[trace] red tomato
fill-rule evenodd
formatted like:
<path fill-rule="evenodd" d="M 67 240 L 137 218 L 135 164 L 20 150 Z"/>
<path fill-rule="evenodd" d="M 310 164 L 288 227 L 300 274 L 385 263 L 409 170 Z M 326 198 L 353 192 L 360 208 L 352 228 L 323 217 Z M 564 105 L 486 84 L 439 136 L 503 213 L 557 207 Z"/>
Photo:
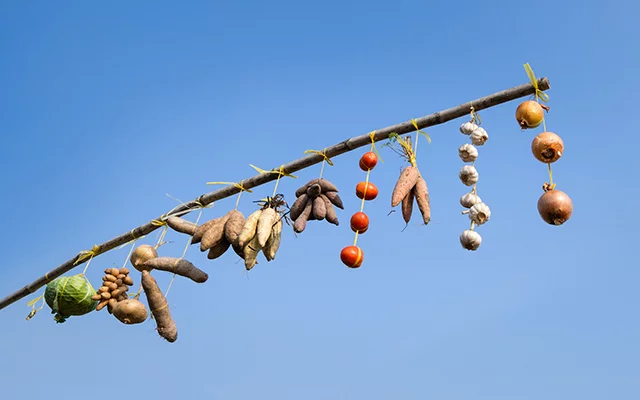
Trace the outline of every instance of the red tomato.
<path fill-rule="evenodd" d="M 363 251 L 359 247 L 355 246 L 346 246 L 341 252 L 340 256 L 341 260 L 344 264 L 350 268 L 357 268 L 361 266 L 364 258 Z"/>
<path fill-rule="evenodd" d="M 359 164 L 361 169 L 365 171 L 369 171 L 367 170 L 372 169 L 377 165 L 378 158 L 377 155 L 373 152 L 366 152 L 361 158 Z"/>
<path fill-rule="evenodd" d="M 351 228 L 354 232 L 356 232 L 360 234 L 364 233 L 368 230 L 369 224 L 369 219 L 367 215 L 363 212 L 358 212 L 352 215 L 350 222 Z"/>
<path fill-rule="evenodd" d="M 378 195 L 378 189 L 373 183 L 369 182 L 368 183 L 364 182 L 359 182 L 356 187 L 356 196 L 361 199 L 364 197 L 365 200 L 371 200 L 375 199 Z M 366 194 L 365 192 L 366 189 Z"/>

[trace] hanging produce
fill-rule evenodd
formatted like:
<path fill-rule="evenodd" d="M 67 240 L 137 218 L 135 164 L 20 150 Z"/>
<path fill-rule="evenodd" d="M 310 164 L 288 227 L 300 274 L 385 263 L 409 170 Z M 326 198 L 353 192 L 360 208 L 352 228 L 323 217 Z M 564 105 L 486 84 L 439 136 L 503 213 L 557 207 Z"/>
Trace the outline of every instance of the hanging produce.
<path fill-rule="evenodd" d="M 532 116 L 534 124 L 526 124 L 530 127 L 536 127 L 542 124 L 544 130 L 534 138 L 531 144 L 531 151 L 536 160 L 548 165 L 549 182 L 545 182 L 542 187 L 544 192 L 537 202 L 537 209 L 540 216 L 546 223 L 556 226 L 562 225 L 570 219 L 573 211 L 572 199 L 565 193 L 557 189 L 554 182 L 551 164 L 557 162 L 564 153 L 564 143 L 560 136 L 555 133 L 547 131 L 546 120 L 541 109 L 549 112 L 549 107 L 540 103 L 540 101 L 547 102 L 550 98 L 538 88 L 538 83 L 530 66 L 528 63 L 523 66 L 535 89 L 535 100 L 529 100 L 522 103 L 516 111 L 516 115 L 524 118 Z"/>
<path fill-rule="evenodd" d="M 353 214 L 350 220 L 350 226 L 355 235 L 353 245 L 343 248 L 340 254 L 341 261 L 349 268 L 358 268 L 362 265 L 364 258 L 363 250 L 357 246 L 358 237 L 369 230 L 369 217 L 364 211 L 365 202 L 374 200 L 379 194 L 378 188 L 369 180 L 371 171 L 376 167 L 379 159 L 375 145 L 375 132 L 371 132 L 369 135 L 371 139 L 371 149 L 362 155 L 359 161 L 359 165 L 360 169 L 366 172 L 366 177 L 364 182 L 360 182 L 356 185 L 355 194 L 361 201 L 360 211 Z"/>
<path fill-rule="evenodd" d="M 58 278 L 47 284 L 44 297 L 47 304 L 55 315 L 54 320 L 58 323 L 63 323 L 71 316 L 81 316 L 94 310 L 99 303 L 91 297 L 96 292 L 84 274 L 79 274 L 72 276 L 63 276 Z"/>
<path fill-rule="evenodd" d="M 429 138 L 424 132 L 418 130 L 414 147 L 411 136 L 402 138 L 397 135 L 390 135 L 390 142 L 385 146 L 389 146 L 394 152 L 402 157 L 411 164 L 403 169 L 393 189 L 391 199 L 391 206 L 395 207 L 402 204 L 402 214 L 406 225 L 408 225 L 412 217 L 413 207 L 414 200 L 417 203 L 424 225 L 428 225 L 431 219 L 430 197 L 426 181 L 422 175 L 417 165 L 416 156 L 416 152 L 419 134 L 421 134 Z M 417 128 L 415 120 L 413 125 Z"/>
<path fill-rule="evenodd" d="M 330 223 L 338 226 L 339 222 L 335 207 L 342 209 L 344 208 L 336 186 L 329 181 L 323 178 L 316 178 L 308 182 L 295 191 L 296 199 L 290 209 L 289 217 L 293 222 L 293 228 L 296 233 L 301 233 L 305 230 L 308 221 L 316 220 L 320 221 L 325 220 Z"/>
<path fill-rule="evenodd" d="M 177 327 L 171 315 L 168 303 L 165 296 L 159 288 L 156 280 L 151 275 L 149 271 L 143 270 L 142 273 L 142 288 L 143 288 L 148 302 L 149 308 L 156 322 L 158 334 L 169 342 L 176 342 L 178 333 Z"/>
<path fill-rule="evenodd" d="M 475 227 L 484 224 L 490 219 L 491 213 L 490 208 L 481 199 L 477 194 L 477 183 L 479 180 L 479 173 L 475 167 L 475 163 L 479 156 L 479 152 L 476 146 L 483 146 L 488 140 L 489 136 L 485 129 L 480 127 L 481 121 L 480 117 L 475 111 L 474 107 L 471 105 L 471 121 L 463 123 L 460 128 L 461 133 L 469 136 L 472 143 L 464 144 L 458 148 L 458 154 L 461 160 L 466 163 L 472 163 L 463 166 L 458 175 L 461 182 L 466 186 L 472 187 L 471 192 L 464 194 L 460 199 L 461 206 L 467 209 L 461 213 L 467 214 L 471 222 L 471 226 L 460 235 L 460 242 L 463 248 L 472 251 L 478 250 L 482 242 L 482 237 L 475 231 Z M 475 129 L 470 133 L 467 133 L 471 126 Z"/>
<path fill-rule="evenodd" d="M 124 267 L 120 269 L 114 268 L 106 269 L 102 278 L 103 282 L 102 286 L 96 291 L 91 300 L 99 301 L 95 311 L 99 311 L 106 306 L 110 315 L 118 302 L 125 301 L 128 297 L 127 293 L 130 286 L 134 283 L 132 278 L 129 275 L 129 270 Z"/>

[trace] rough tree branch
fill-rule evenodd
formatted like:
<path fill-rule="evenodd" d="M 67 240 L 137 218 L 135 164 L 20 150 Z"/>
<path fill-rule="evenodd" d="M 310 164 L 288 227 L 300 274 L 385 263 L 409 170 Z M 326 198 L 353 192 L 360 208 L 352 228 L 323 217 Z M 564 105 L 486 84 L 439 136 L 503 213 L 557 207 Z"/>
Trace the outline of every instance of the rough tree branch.
<path fill-rule="evenodd" d="M 204 194 L 196 199 L 175 208 L 157 219 L 143 225 L 99 245 L 94 248 L 94 256 L 99 255 L 152 232 L 162 226 L 152 222 L 161 221 L 172 215 L 183 215 L 219 200 L 239 193 L 240 189 L 232 185 Z M 495 93 L 445 110 L 421 117 L 416 120 L 419 129 L 441 124 L 469 114 L 471 105 L 478 111 L 536 93 L 533 84 L 529 83 Z M 78 266 L 89 260 L 81 253 L 12 294 L 0 300 L 0 310 L 34 292 L 51 281 Z M 360 136 L 354 137 L 325 149 L 326 155 L 331 158 L 370 144 L 372 139 L 368 133 Z M 417 131 L 410 120 L 399 124 L 376 130 L 374 140 L 379 141 L 387 139 L 392 132 L 402 135 Z M 311 154 L 283 165 L 285 173 L 292 173 L 322 162 L 324 158 L 317 154 Z M 268 183 L 277 179 L 278 175 L 273 173 L 261 173 L 243 181 L 243 187 L 249 189 Z M 545 91 L 551 87 L 547 77 L 538 79 L 538 89 Z"/>

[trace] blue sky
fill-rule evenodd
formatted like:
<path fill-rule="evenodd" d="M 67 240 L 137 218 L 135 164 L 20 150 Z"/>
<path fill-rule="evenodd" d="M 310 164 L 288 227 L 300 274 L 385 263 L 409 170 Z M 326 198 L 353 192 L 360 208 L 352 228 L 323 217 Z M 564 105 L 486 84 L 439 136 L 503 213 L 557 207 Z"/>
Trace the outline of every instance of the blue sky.
<path fill-rule="evenodd" d="M 56 325 L 46 309 L 27 323 L 27 298 L 0 312 L 0 382 L 6 399 L 36 399 L 56 393 L 76 400 L 108 391 L 130 397 L 244 399 L 390 399 L 636 399 L 640 393 L 639 336 L 636 244 L 638 173 L 635 157 L 638 78 L 638 4 L 630 0 L 605 2 L 438 2 L 396 1 L 383 4 L 351 1 L 297 2 L 114 2 L 99 4 L 37 2 L 0 4 L 0 113 L 3 228 L 0 243 L 4 258 L 0 291 L 2 298 L 78 253 L 156 217 L 178 204 L 166 194 L 187 201 L 213 189 L 207 181 L 237 181 L 255 174 L 249 163 L 268 169 L 348 138 L 453 106 L 528 81 L 522 66 L 529 61 L 538 76 L 550 77 L 548 128 L 563 137 L 567 152 L 554 166 L 555 182 L 574 199 L 574 216 L 562 228 L 543 224 L 535 208 L 547 170 L 530 154 L 530 142 L 540 130 L 521 132 L 514 119 L 517 100 L 480 113 L 491 139 L 480 151 L 478 191 L 493 212 L 491 221 L 478 229 L 485 241 L 477 253 L 461 250 L 457 236 L 469 226 L 457 202 L 466 189 L 456 177 L 461 164 L 456 150 L 467 139 L 457 131 L 464 118 L 428 130 L 433 142 L 421 141 L 417 160 L 430 188 L 433 217 L 428 227 L 418 225 L 418 213 L 407 230 L 398 212 L 388 216 L 390 192 L 404 163 L 387 149 L 370 179 L 380 188 L 380 198 L 365 205 L 372 227 L 358 240 L 366 255 L 362 268 L 350 271 L 339 262 L 338 253 L 354 239 L 347 220 L 360 207 L 353 188 L 364 176 L 357 164 L 364 149 L 338 157 L 324 175 L 342 190 L 346 210 L 339 212 L 340 227 L 314 221 L 297 239 L 287 230 L 276 262 L 260 264 L 247 275 L 232 251 L 212 263 L 193 245 L 186 257 L 209 273 L 209 281 L 201 285 L 177 278 L 168 297 L 180 333 L 176 344 L 165 343 L 155 332 L 153 321 L 126 327 L 103 311 Z M 125 262 L 129 248 L 120 248 L 93 260 L 86 275 L 97 285 L 103 269 Z M 279 190 L 291 201 L 296 188 L 320 173 L 317 165 L 281 182 Z M 169 232 L 161 254 L 180 257 L 187 237 Z M 273 192 L 268 184 L 241 198 L 240 211 L 249 214 L 255 200 Z M 203 219 L 216 218 L 234 207 L 235 199 L 227 199 L 204 211 Z M 158 282 L 165 288 L 171 277 L 158 274 Z M 117 386 L 109 382 L 113 375 L 126 377 Z M 155 233 L 139 243 L 155 243 Z"/>

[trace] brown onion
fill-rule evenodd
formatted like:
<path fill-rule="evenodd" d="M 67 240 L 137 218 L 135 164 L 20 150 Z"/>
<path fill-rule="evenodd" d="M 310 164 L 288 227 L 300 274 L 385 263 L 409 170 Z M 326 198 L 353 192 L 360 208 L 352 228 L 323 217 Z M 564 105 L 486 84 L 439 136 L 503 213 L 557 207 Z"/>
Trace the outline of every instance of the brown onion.
<path fill-rule="evenodd" d="M 531 149 L 533 154 L 536 159 L 544 163 L 552 163 L 560 159 L 564 151 L 564 144 L 562 139 L 556 134 L 552 132 L 544 132 L 536 136 L 532 142 Z"/>
<path fill-rule="evenodd" d="M 539 199 L 537 205 L 538 211 L 543 220 L 549 224 L 554 225 L 562 225 L 571 217 L 573 209 L 572 201 L 567 194 L 559 190 L 553 189 L 548 189 Z"/>
<path fill-rule="evenodd" d="M 157 251 L 153 246 L 149 245 L 139 245 L 133 252 L 130 258 L 132 264 L 138 271 L 147 270 L 151 270 L 152 268 L 143 266 L 146 261 L 159 257 L 158 256 Z"/>
<path fill-rule="evenodd" d="M 534 128 L 540 125 L 544 118 L 544 113 L 543 108 L 538 102 L 531 100 L 527 100 L 519 105 L 516 110 L 516 119 L 522 129 Z"/>

